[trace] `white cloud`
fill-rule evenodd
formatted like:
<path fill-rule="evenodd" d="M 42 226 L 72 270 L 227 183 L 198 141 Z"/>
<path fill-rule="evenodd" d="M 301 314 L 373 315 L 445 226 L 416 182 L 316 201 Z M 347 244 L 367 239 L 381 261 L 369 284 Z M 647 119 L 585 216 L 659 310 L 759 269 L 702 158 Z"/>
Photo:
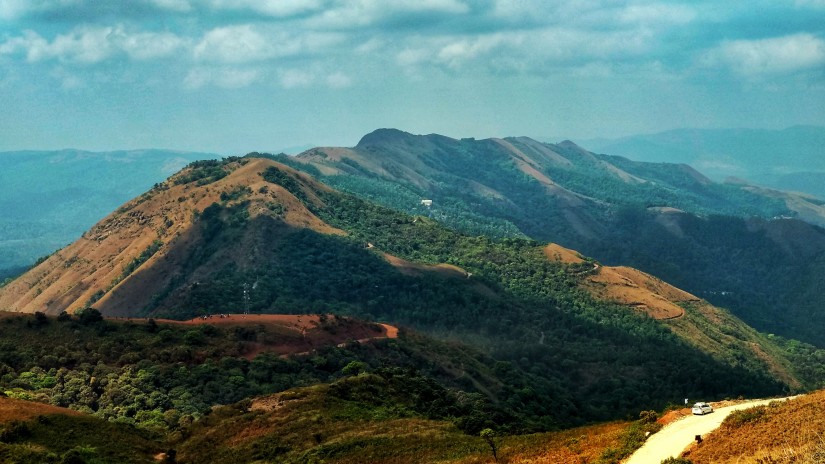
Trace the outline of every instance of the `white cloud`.
<path fill-rule="evenodd" d="M 275 55 L 275 48 L 273 43 L 261 34 L 250 25 L 242 25 L 217 28 L 207 32 L 201 41 L 194 48 L 195 57 L 207 61 L 214 61 L 232 63 L 265 60 Z"/>
<path fill-rule="evenodd" d="M 629 24 L 660 25 L 687 24 L 696 18 L 697 14 L 694 9 L 684 5 L 659 3 L 657 4 L 635 4 L 629 5 L 622 9 L 618 17 L 619 21 Z"/>
<path fill-rule="evenodd" d="M 149 0 L 151 4 L 152 4 L 159 8 L 172 11 L 183 12 L 188 12 L 192 10 L 189 0 Z"/>
<path fill-rule="evenodd" d="M 795 4 L 799 7 L 825 8 L 825 0 L 796 0 Z"/>
<path fill-rule="evenodd" d="M 388 2 L 383 0 L 336 0 L 334 6 L 327 7 L 318 15 L 309 20 L 308 24 L 314 27 L 344 29 L 361 27 L 377 23 L 384 19 L 404 15 L 416 15 L 434 13 L 448 15 L 456 15 L 469 13 L 470 9 L 464 2 L 457 0 L 396 0 Z"/>
<path fill-rule="evenodd" d="M 28 58 L 31 62 L 54 58 L 63 61 L 90 64 L 99 62 L 111 56 L 117 50 L 113 38 L 121 32 L 112 27 L 80 27 L 69 33 L 57 36 L 51 43 L 36 38 L 28 50 Z"/>
<path fill-rule="evenodd" d="M 104 27 L 81 26 L 68 33 L 56 36 L 51 42 L 33 31 L 26 31 L 20 36 L 11 38 L 0 44 L 0 54 L 12 55 L 19 53 L 24 54 L 29 62 L 55 60 L 66 63 L 91 64 L 98 63 L 123 52 L 135 59 L 149 59 L 169 56 L 185 45 L 185 41 L 173 34 L 144 32 L 135 34 L 127 33 L 122 26 Z"/>
<path fill-rule="evenodd" d="M 140 33 L 128 35 L 124 34 L 121 38 L 119 44 L 120 48 L 132 58 L 140 60 L 146 60 L 170 56 L 187 45 L 187 41 L 171 33 L 164 32 L 162 33 Z"/>
<path fill-rule="evenodd" d="M 61 67 L 58 67 L 51 71 L 51 76 L 55 79 L 60 82 L 61 88 L 64 90 L 71 90 L 85 87 L 85 81 L 79 76 L 66 70 Z"/>
<path fill-rule="evenodd" d="M 28 0 L 0 0 L 0 19 L 9 20 L 15 19 L 23 15 L 30 7 Z"/>
<path fill-rule="evenodd" d="M 487 54 L 497 47 L 503 44 L 510 46 L 518 46 L 522 39 L 519 35 L 507 37 L 499 34 L 494 35 L 482 36 L 471 39 L 465 39 L 451 42 L 440 49 L 437 54 L 437 60 L 441 63 L 445 64 L 450 67 L 455 68 L 466 62 L 474 59 L 481 55 Z"/>
<path fill-rule="evenodd" d="M 194 48 L 194 55 L 196 59 L 203 61 L 225 63 L 240 63 L 270 60 L 274 58 L 297 55 L 305 55 L 322 52 L 342 41 L 344 36 L 336 33 L 310 32 L 292 34 L 270 27 L 257 27 L 247 24 L 217 28 L 207 32 L 201 40 Z"/>
<path fill-rule="evenodd" d="M 384 2 L 370 2 L 380 6 L 389 7 L 389 9 L 396 9 L 402 11 L 428 11 L 450 13 L 456 14 L 467 13 L 470 9 L 464 2 L 456 0 L 398 0 L 388 5 Z"/>
<path fill-rule="evenodd" d="M 189 72 L 184 80 L 184 84 L 187 88 L 194 89 L 210 86 L 215 86 L 229 89 L 233 89 L 246 87 L 260 80 L 262 76 L 261 70 L 249 68 L 245 69 L 226 67 L 200 67 L 194 69 Z"/>
<path fill-rule="evenodd" d="M 804 33 L 775 38 L 752 40 L 739 40 L 724 42 L 705 56 L 705 63 L 711 65 L 722 65 L 728 67 L 736 73 L 750 77 L 784 74 L 816 68 L 825 65 L 825 41 L 813 35 Z"/>
<path fill-rule="evenodd" d="M 549 26 L 542 29 L 516 30 L 477 35 L 428 37 L 424 36 L 411 37 L 403 48 L 395 54 L 396 63 L 410 71 L 417 67 L 432 65 L 454 69 L 476 66 L 487 67 L 496 71 L 541 71 L 553 67 L 565 66 L 572 70 L 588 64 L 609 61 L 636 63 L 642 67 L 647 60 L 646 56 L 655 46 L 655 33 L 645 28 L 624 30 L 601 31 Z"/>

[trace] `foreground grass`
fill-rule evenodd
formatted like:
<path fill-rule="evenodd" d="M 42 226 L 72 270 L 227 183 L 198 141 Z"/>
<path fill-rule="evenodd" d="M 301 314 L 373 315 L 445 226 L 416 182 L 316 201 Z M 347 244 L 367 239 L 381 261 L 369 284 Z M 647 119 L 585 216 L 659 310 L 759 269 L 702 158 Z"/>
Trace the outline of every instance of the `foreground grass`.
<path fill-rule="evenodd" d="M 153 458 L 163 447 L 159 440 L 145 432 L 128 425 L 109 422 L 98 418 L 51 406 L 7 398 L 0 398 L 0 462 L 21 464 L 76 463 L 118 463 L 131 464 L 155 462 Z"/>
<path fill-rule="evenodd" d="M 490 445 L 482 437 L 465 434 L 451 421 L 428 419 L 398 403 L 378 399 L 386 393 L 378 389 L 372 391 L 373 398 L 360 394 L 341 397 L 334 384 L 308 387 L 215 409 L 213 413 L 193 425 L 188 436 L 182 436 L 172 446 L 176 448 L 179 461 L 190 463 L 235 463 L 239 462 L 282 463 L 384 463 L 409 464 L 425 462 L 476 464 L 494 462 Z M 596 462 L 610 450 L 621 448 L 631 424 L 616 422 L 556 432 L 495 437 L 498 462 L 515 464 Z M 374 386 L 365 384 L 358 387 L 368 390 Z"/>
<path fill-rule="evenodd" d="M 686 457 L 694 464 L 716 463 L 721 464 L 819 464 L 825 462 L 825 391 L 820 391 L 787 401 L 779 401 L 732 413 L 718 430 L 707 436 L 702 445 L 691 450 Z"/>

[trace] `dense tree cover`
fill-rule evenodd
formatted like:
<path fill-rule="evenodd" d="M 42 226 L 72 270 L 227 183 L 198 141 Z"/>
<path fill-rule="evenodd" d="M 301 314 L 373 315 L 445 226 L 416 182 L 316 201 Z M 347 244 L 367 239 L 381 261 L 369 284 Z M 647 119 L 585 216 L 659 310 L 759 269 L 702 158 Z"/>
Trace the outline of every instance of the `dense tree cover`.
<path fill-rule="evenodd" d="M 262 235 L 256 247 L 261 265 L 252 267 L 228 263 L 211 275 L 208 284 L 187 288 L 174 305 L 157 307 L 160 313 L 180 317 L 193 315 L 180 308 L 210 312 L 236 312 L 247 305 L 253 312 L 331 312 L 404 324 L 445 337 L 460 339 L 484 348 L 498 363 L 499 375 L 506 377 L 522 371 L 529 374 L 522 386 L 501 386 L 512 410 L 531 409 L 540 420 L 539 427 L 634 415 L 641 407 L 663 406 L 669 398 L 762 395 L 781 392 L 784 387 L 767 376 L 760 364 L 743 362 L 735 366 L 726 365 L 686 345 L 661 324 L 626 309 L 598 302 L 577 289 L 578 269 L 570 269 L 546 259 L 539 243 L 524 239 L 494 240 L 486 237 L 457 234 L 424 217 L 412 217 L 339 193 L 315 190 L 319 203 L 306 202 L 316 215 L 332 225 L 348 231 L 346 238 L 276 224 L 272 218 L 258 217 L 248 221 L 261 221 L 243 228 L 232 224 L 232 206 L 213 205 L 214 213 L 201 215 L 203 232 L 210 238 L 199 250 L 207 260 L 214 249 L 229 253 L 238 236 L 251 229 Z M 417 275 L 402 274 L 373 250 L 377 249 L 414 262 L 455 264 L 472 275 L 420 271 Z M 308 186 L 274 167 L 263 175 L 273 182 L 288 177 L 285 187 L 300 196 L 306 196 Z M 244 301 L 242 287 L 255 282 L 255 288 Z"/>
<path fill-rule="evenodd" d="M 398 395 L 406 387 L 406 402 L 413 402 L 411 409 L 429 417 L 455 420 L 459 427 L 473 434 L 482 426 L 502 427 L 512 430 L 532 430 L 550 426 L 539 422 L 538 414 L 526 408 L 507 408 L 493 403 L 516 393 L 507 389 L 531 383 L 526 373 L 517 373 L 505 378 L 487 367 L 495 362 L 467 347 L 451 346 L 412 334 L 363 346 L 356 344 L 344 348 L 320 347 L 311 354 L 285 359 L 267 352 L 250 360 L 244 357 L 252 341 L 287 337 L 262 326 L 254 329 L 205 325 L 185 327 L 148 322 L 104 321 L 94 309 L 86 309 L 77 317 L 64 317 L 57 320 L 41 315 L 0 318 L 3 335 L 0 357 L 0 391 L 17 398 L 43 401 L 89 413 L 102 418 L 134 425 L 159 433 L 184 429 L 196 419 L 208 414 L 213 405 L 233 403 L 252 396 L 330 381 L 360 372 L 373 371 L 391 381 Z M 324 330 L 335 330 L 344 320 L 329 318 Z M 464 365 L 459 374 L 448 372 L 451 364 Z M 483 390 L 498 392 L 494 399 L 476 390 L 483 386 Z"/>
<path fill-rule="evenodd" d="M 736 185 L 711 183 L 687 166 L 663 163 L 642 163 L 615 156 L 588 154 L 571 144 L 545 145 L 570 163 L 549 163 L 534 166 L 555 183 L 589 200 L 572 207 L 549 191 L 539 181 L 521 171 L 515 161 L 492 141 L 447 141 L 434 137 L 421 137 L 434 146 L 420 159 L 433 170 L 423 174 L 430 183 L 427 190 L 401 177 L 387 180 L 364 170 L 345 170 L 346 174 L 320 177 L 324 182 L 380 204 L 413 214 L 427 214 L 452 228 L 468 233 L 500 237 L 516 237 L 524 234 L 535 239 L 555 242 L 611 265 L 627 265 L 641 269 L 734 312 L 739 317 L 760 330 L 825 346 L 825 333 L 818 329 L 825 321 L 825 312 L 819 310 L 825 302 L 817 277 L 825 271 L 825 247 L 820 246 L 815 254 L 796 253 L 793 249 L 806 245 L 806 235 L 819 237 L 814 243 L 823 243 L 825 230 L 805 225 L 811 231 L 797 235 L 789 231 L 781 240 L 766 231 L 771 218 L 796 216 L 779 199 L 762 196 Z M 401 155 L 392 143 L 373 145 L 361 151 L 390 167 Z M 646 210 L 651 207 L 671 207 L 685 211 L 678 228 L 666 226 L 670 219 Z M 505 199 L 480 193 L 473 182 L 491 187 Z M 506 140 L 529 155 L 533 149 L 517 138 Z M 422 211 L 419 198 L 434 198 L 433 211 Z M 637 178 L 628 181 L 604 166 L 618 169 Z M 298 169 L 302 163 L 291 162 Z"/>
<path fill-rule="evenodd" d="M 825 297 L 819 290 L 825 266 L 825 250 L 818 250 L 825 232 L 817 227 L 789 220 L 769 221 L 757 219 L 745 220 L 728 216 L 711 216 L 703 218 L 685 214 L 672 217 L 669 221 L 678 227 L 680 238 L 674 235 L 673 228 L 642 208 L 626 208 L 621 212 L 618 224 L 604 239 L 584 241 L 579 249 L 607 264 L 622 264 L 642 269 L 732 312 L 758 330 L 825 346 L 825 334 L 820 328 L 825 322 L 825 313 L 821 310 Z"/>
<path fill-rule="evenodd" d="M 188 165 L 184 171 L 174 179 L 174 184 L 185 184 L 194 182 L 198 185 L 205 185 L 219 180 L 228 175 L 228 171 L 224 168 L 228 162 L 238 161 L 239 157 L 230 157 L 220 160 L 202 160 L 194 161 Z"/>

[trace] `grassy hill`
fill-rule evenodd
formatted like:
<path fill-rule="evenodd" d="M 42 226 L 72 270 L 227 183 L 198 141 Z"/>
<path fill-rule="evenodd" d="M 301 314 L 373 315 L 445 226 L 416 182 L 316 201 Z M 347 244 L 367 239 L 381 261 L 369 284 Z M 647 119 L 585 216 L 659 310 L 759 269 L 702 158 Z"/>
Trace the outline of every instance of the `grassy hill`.
<path fill-rule="evenodd" d="M 818 226 L 825 217 L 822 202 L 810 196 L 780 192 L 739 183 L 717 184 L 686 165 L 636 162 L 621 157 L 593 154 L 571 143 L 543 144 L 527 138 L 457 140 L 435 135 L 417 136 L 394 130 L 380 130 L 368 135 L 354 148 L 316 148 L 293 158 L 281 156 L 277 159 L 314 175 L 336 188 L 408 213 L 430 217 L 465 233 L 502 237 L 527 237 L 559 243 L 609 265 L 626 265 L 648 272 L 713 303 L 725 307 L 759 330 L 824 345 L 823 333 L 815 328 L 825 322 L 825 312 L 817 310 L 824 303 L 811 276 L 822 275 L 825 256 L 825 230 Z M 431 206 L 422 205 L 422 199 L 434 200 Z"/>
<path fill-rule="evenodd" d="M 258 157 L 196 163 L 108 216 L 80 239 L 0 290 L 0 306 L 19 311 L 73 311 L 89 305 L 110 316 L 145 315 L 183 319 L 205 314 L 250 312 L 308 314 L 329 313 L 400 325 L 481 351 L 474 361 L 451 361 L 449 369 L 432 354 L 418 356 L 417 368 L 430 365 L 458 388 L 481 393 L 504 412 L 495 423 L 525 430 L 541 430 L 633 415 L 646 408 L 660 408 L 676 397 L 761 396 L 815 385 L 824 378 L 816 368 L 800 370 L 780 342 L 756 333 L 736 319 L 641 273 L 623 274 L 588 261 L 566 262 L 551 258 L 545 244 L 523 239 L 498 240 L 456 233 L 427 218 L 409 216 L 333 190 L 285 166 Z M 654 301 L 668 300 L 681 316 L 658 320 L 649 316 Z M 596 293 L 611 282 L 639 287 L 631 299 L 616 298 L 616 292 Z M 410 353 L 409 338 L 390 349 L 371 355 L 396 366 L 398 350 Z M 810 358 L 815 352 L 801 344 L 796 358 Z M 437 353 L 430 341 L 414 352 Z M 172 356 L 189 356 L 186 350 L 169 348 Z M 337 361 L 331 364 L 336 372 L 345 367 Z M 191 343 L 206 335 L 193 332 Z"/>
<path fill-rule="evenodd" d="M 725 419 L 721 427 L 706 437 L 701 445 L 690 450 L 686 457 L 693 464 L 715 463 L 723 464 L 732 463 L 760 463 L 783 464 L 797 463 L 810 464 L 821 462 L 825 459 L 825 443 L 823 437 L 825 426 L 823 419 L 825 411 L 825 392 L 820 391 L 787 401 L 775 402 L 768 405 L 735 412 Z"/>
<path fill-rule="evenodd" d="M 165 449 L 159 437 L 145 430 L 141 430 L 129 425 L 111 422 L 64 408 L 28 401 L 0 396 L 0 461 L 19 464 L 76 463 L 96 462 L 105 463 L 147 463 L 158 462 L 153 458 Z"/>

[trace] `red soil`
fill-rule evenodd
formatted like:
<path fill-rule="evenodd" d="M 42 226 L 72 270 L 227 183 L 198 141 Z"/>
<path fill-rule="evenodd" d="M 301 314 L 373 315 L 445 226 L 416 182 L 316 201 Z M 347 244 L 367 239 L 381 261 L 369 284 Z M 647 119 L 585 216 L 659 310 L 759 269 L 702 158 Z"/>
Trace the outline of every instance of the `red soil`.
<path fill-rule="evenodd" d="M 328 315 L 323 317 L 326 322 L 322 322 L 322 315 L 244 314 L 216 314 L 205 317 L 200 317 L 185 321 L 166 319 L 154 319 L 158 324 L 182 325 L 186 326 L 207 324 L 218 326 L 236 326 L 236 327 L 265 325 L 279 330 L 282 335 L 265 342 L 257 341 L 245 342 L 246 346 L 244 357 L 251 360 L 260 353 L 273 352 L 283 356 L 311 354 L 317 347 L 334 345 L 342 347 L 353 341 L 357 343 L 367 343 L 373 340 L 398 337 L 398 328 L 387 324 L 376 324 Z M 134 318 L 113 318 L 119 320 L 145 323 L 148 319 Z"/>

